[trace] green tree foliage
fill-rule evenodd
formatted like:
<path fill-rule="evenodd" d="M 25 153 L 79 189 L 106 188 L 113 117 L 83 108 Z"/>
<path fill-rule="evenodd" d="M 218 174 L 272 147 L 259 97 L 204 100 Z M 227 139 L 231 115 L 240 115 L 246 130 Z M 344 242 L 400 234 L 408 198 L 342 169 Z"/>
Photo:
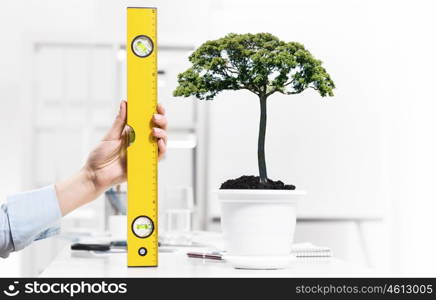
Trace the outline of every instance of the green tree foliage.
<path fill-rule="evenodd" d="M 220 92 L 224 90 L 247 90 L 257 95 L 260 100 L 260 107 L 261 113 L 259 130 L 258 151 L 259 173 L 262 182 L 267 182 L 267 177 L 264 148 L 266 127 L 266 106 L 267 98 L 276 92 L 288 95 L 297 94 L 308 88 L 318 91 L 321 96 L 333 96 L 334 83 L 322 65 L 321 61 L 316 59 L 302 44 L 294 42 L 283 42 L 270 33 L 247 34 L 237 34 L 231 33 L 220 39 L 204 42 L 188 59 L 193 65 L 184 72 L 178 75 L 178 86 L 174 92 L 174 96 L 195 97 L 202 100 L 211 100 Z"/>

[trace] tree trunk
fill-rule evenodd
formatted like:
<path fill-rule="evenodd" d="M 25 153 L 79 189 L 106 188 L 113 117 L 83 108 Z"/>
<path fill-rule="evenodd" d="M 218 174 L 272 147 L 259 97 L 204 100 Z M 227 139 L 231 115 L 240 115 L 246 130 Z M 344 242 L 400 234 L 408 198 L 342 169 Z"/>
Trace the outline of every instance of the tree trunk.
<path fill-rule="evenodd" d="M 267 183 L 267 173 L 265 157 L 265 137 L 266 133 L 267 111 L 267 102 L 266 104 L 267 98 L 264 96 L 260 96 L 260 121 L 259 125 L 258 148 L 258 162 L 260 181 L 262 183 Z"/>

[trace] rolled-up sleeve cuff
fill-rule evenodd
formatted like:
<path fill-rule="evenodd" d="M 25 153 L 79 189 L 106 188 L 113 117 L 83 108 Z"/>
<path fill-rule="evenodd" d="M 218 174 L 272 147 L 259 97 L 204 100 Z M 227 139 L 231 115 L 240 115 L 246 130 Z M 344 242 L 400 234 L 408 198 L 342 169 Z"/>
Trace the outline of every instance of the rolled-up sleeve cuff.
<path fill-rule="evenodd" d="M 15 251 L 21 250 L 35 240 L 47 237 L 56 233 L 59 231 L 59 222 L 61 217 L 61 213 L 58 202 L 54 185 L 52 185 L 40 189 L 9 196 L 7 200 L 8 204 L 8 214 L 11 233 Z"/>

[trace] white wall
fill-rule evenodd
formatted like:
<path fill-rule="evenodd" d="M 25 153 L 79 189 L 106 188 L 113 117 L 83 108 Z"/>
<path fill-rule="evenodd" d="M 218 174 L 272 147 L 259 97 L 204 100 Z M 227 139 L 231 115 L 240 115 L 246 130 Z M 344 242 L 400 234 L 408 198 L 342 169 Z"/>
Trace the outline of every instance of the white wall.
<path fill-rule="evenodd" d="M 436 22 L 433 16 L 435 5 L 433 1 L 403 1 L 399 3 L 390 3 L 384 7 L 383 17 L 389 21 L 386 25 L 385 36 L 392 40 L 392 47 L 385 52 L 387 63 L 383 75 L 386 80 L 385 85 L 388 91 L 386 108 L 389 120 L 389 149 L 388 154 L 389 186 L 392 209 L 392 228 L 394 272 L 421 275 L 434 274 L 436 267 L 436 260 L 433 255 L 436 244 L 436 237 L 434 233 L 436 222 L 434 217 L 436 193 L 434 186 L 436 165 L 436 141 L 435 136 L 436 120 L 435 116 L 436 104 L 433 90 L 434 80 L 436 44 L 433 34 Z"/>
<path fill-rule="evenodd" d="M 161 43 L 168 45 L 191 45 L 192 38 L 196 33 L 193 17 L 185 21 L 183 8 L 189 8 L 194 13 L 200 13 L 199 18 L 202 19 L 201 5 L 197 6 L 193 1 L 180 3 L 173 3 L 169 1 L 137 1 L 91 0 L 87 1 L 71 0 L 58 1 L 54 0 L 37 1 L 33 0 L 7 0 L 0 3 L 0 42 L 1 46 L 0 55 L 0 91 L 2 107 L 0 111 L 0 135 L 2 139 L 0 150 L 0 203 L 4 200 L 6 195 L 30 188 L 35 188 L 28 179 L 31 168 L 30 153 L 36 149 L 29 149 L 29 142 L 30 120 L 34 112 L 30 109 L 32 102 L 31 90 L 34 83 L 29 75 L 33 61 L 31 45 L 29 41 L 35 41 L 39 39 L 53 41 L 61 40 L 65 43 L 70 37 L 73 42 L 77 40 L 100 41 L 122 43 L 125 37 L 125 7 L 130 6 L 150 6 L 159 4 L 159 38 Z M 43 247 L 55 247 L 44 242 L 39 243 L 24 251 L 14 254 L 6 261 L 0 261 L 0 276 L 36 275 L 39 270 L 39 265 L 30 265 L 31 261 L 46 261 Z M 179 23 L 177 28 L 185 34 L 166 34 L 173 26 L 174 22 Z M 23 255 L 27 257 L 32 259 L 23 260 Z M 54 81 L 53 90 L 57 87 Z M 105 87 L 95 87 L 100 89 Z"/>
<path fill-rule="evenodd" d="M 24 155 L 29 152 L 27 139 L 30 122 L 26 99 L 31 83 L 26 81 L 30 78 L 27 74 L 31 68 L 28 54 L 30 51 L 26 42 L 34 32 L 49 32 L 53 34 L 68 34 L 74 32 L 84 32 L 93 22 L 90 16 L 93 12 L 92 2 L 78 1 L 66 1 L 62 3 L 58 1 L 8 1 L 0 3 L 1 50 L 0 55 L 0 91 L 2 107 L 0 111 L 0 135 L 2 139 L 0 150 L 0 202 L 5 199 L 6 195 L 20 191 L 25 188 L 25 179 L 30 169 Z M 24 252 L 12 254 L 10 259 L 0 262 L 0 276 L 21 276 L 27 267 L 23 262 L 23 256 Z M 84 17 L 87 12 L 88 16 Z"/>
<path fill-rule="evenodd" d="M 374 45 L 379 21 L 373 19 L 372 4 L 367 1 L 270 1 L 266 8 L 263 1 L 251 1 L 249 6 L 233 1 L 222 1 L 222 5 L 213 11 L 213 23 L 211 36 L 218 37 L 232 31 L 241 32 L 270 32 L 285 40 L 301 42 L 318 58 L 324 61 L 324 65 L 337 85 L 334 98 L 321 98 L 313 89 L 296 96 L 272 95 L 268 101 L 268 118 L 266 156 L 270 179 L 280 179 L 308 191 L 306 199 L 301 203 L 300 210 L 302 214 L 376 214 L 383 209 L 386 175 L 383 171 L 384 131 L 382 86 L 376 75 L 380 72 L 380 59 L 376 54 L 381 45 Z M 217 98 L 211 110 L 211 168 L 210 187 L 216 187 L 226 179 L 246 174 L 257 174 L 257 131 L 259 115 L 259 105 L 257 97 L 247 92 L 236 93 L 226 92 Z"/>
<path fill-rule="evenodd" d="M 364 230 L 373 262 L 384 270 L 399 272 L 434 272 L 435 260 L 430 253 L 436 244 L 432 230 L 436 225 L 433 216 L 435 195 L 434 188 L 435 144 L 433 136 L 436 123 L 434 116 L 436 105 L 432 96 L 435 44 L 432 31 L 436 22 L 431 15 L 435 8 L 431 1 L 381 1 L 359 0 L 350 1 L 332 0 L 328 1 L 308 0 L 300 1 L 259 1 L 217 1 L 213 6 L 210 38 L 217 38 L 229 32 L 246 32 L 269 31 L 284 39 L 302 42 L 317 58 L 321 59 L 337 85 L 334 99 L 322 99 L 312 91 L 295 96 L 272 96 L 269 101 L 269 114 L 266 151 L 270 177 L 288 182 L 308 191 L 307 197 L 301 204 L 301 212 L 304 216 L 330 214 L 334 216 L 367 215 L 383 215 L 384 221 L 378 224 L 367 223 Z M 211 119 L 209 185 L 211 192 L 227 179 L 257 172 L 256 156 L 257 126 L 259 110 L 256 97 L 246 92 L 226 92 L 217 97 L 211 106 Z M 342 236 L 340 243 L 346 247 L 354 242 L 344 226 L 344 230 L 335 229 L 336 235 Z M 218 204 L 213 199 L 209 208 L 212 215 L 220 214 Z M 321 224 L 318 228 L 319 241 L 327 233 Z"/>
<path fill-rule="evenodd" d="M 124 41 L 125 25 L 125 7 L 130 6 L 159 6 L 159 41 L 163 44 L 192 45 L 196 37 L 202 40 L 201 27 L 195 26 L 197 20 L 203 20 L 206 16 L 204 11 L 208 6 L 207 0 L 203 4 L 199 4 L 192 0 L 188 1 L 146 1 L 90 0 L 86 1 L 76 0 L 5 0 L 0 3 L 1 46 L 0 63 L 0 90 L 2 101 L 2 109 L 0 109 L 0 135 L 4 140 L 0 148 L 0 165 L 2 170 L 9 170 L 8 176 L 1 177 L 0 184 L 0 199 L 12 192 L 20 190 L 22 184 L 21 171 L 22 152 L 19 146 L 22 133 L 27 121 L 18 117 L 26 104 L 23 100 L 26 90 L 22 88 L 29 86 L 22 79 L 25 74 L 29 50 L 23 47 L 23 43 L 36 36 L 47 36 L 62 37 L 63 41 L 70 35 L 75 38 L 84 37 L 92 39 L 120 42 Z M 184 18 L 187 11 L 197 18 Z M 171 33 L 175 24 L 178 31 Z"/>
<path fill-rule="evenodd" d="M 355 0 L 237 1 L 127 1 L 105 0 L 84 1 L 76 0 L 7 0 L 0 3 L 0 93 L 2 106 L 0 110 L 0 198 L 23 188 L 26 166 L 23 162 L 23 141 L 27 119 L 20 118 L 26 107 L 22 77 L 27 67 L 22 47 L 27 35 L 36 33 L 102 37 L 122 42 L 124 35 L 124 6 L 129 5 L 158 6 L 161 43 L 198 44 L 208 38 L 216 38 L 231 31 L 242 32 L 270 31 L 283 39 L 299 41 L 322 60 L 338 86 L 335 99 L 322 99 L 310 92 L 292 97 L 273 97 L 269 104 L 267 158 L 271 178 L 281 178 L 309 191 L 307 200 L 303 204 L 303 210 L 309 212 L 328 210 L 332 207 L 344 207 L 344 212 L 369 210 L 373 213 L 388 207 L 385 215 L 390 232 L 387 236 L 393 247 L 387 256 L 394 271 L 410 274 L 435 270 L 431 252 L 436 245 L 433 232 L 436 225 L 434 217 L 436 193 L 434 188 L 436 143 L 434 137 L 436 103 L 432 92 L 435 64 L 433 57 L 436 49 L 433 30 L 436 26 L 433 14 L 435 8 L 432 1 Z M 256 173 L 255 143 L 258 111 L 256 99 L 242 92 L 224 94 L 208 105 L 211 110 L 211 159 L 209 189 L 215 188 L 223 180 L 246 173 Z M 0 274 L 20 274 L 19 254 L 15 261 L 0 262 Z M 372 252 L 377 252 L 378 243 L 373 243 Z"/>

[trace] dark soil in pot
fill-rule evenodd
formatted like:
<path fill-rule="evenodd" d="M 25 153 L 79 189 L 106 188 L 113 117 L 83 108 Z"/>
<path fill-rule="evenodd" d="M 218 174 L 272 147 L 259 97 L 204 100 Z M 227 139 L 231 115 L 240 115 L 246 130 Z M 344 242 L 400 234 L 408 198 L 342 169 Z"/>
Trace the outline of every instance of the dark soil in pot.
<path fill-rule="evenodd" d="M 279 180 L 277 181 L 270 180 L 269 178 L 267 183 L 260 183 L 260 176 L 242 176 L 235 179 L 230 179 L 223 183 L 220 189 L 261 189 L 284 190 L 295 190 L 296 187 L 293 185 L 288 185 Z"/>

